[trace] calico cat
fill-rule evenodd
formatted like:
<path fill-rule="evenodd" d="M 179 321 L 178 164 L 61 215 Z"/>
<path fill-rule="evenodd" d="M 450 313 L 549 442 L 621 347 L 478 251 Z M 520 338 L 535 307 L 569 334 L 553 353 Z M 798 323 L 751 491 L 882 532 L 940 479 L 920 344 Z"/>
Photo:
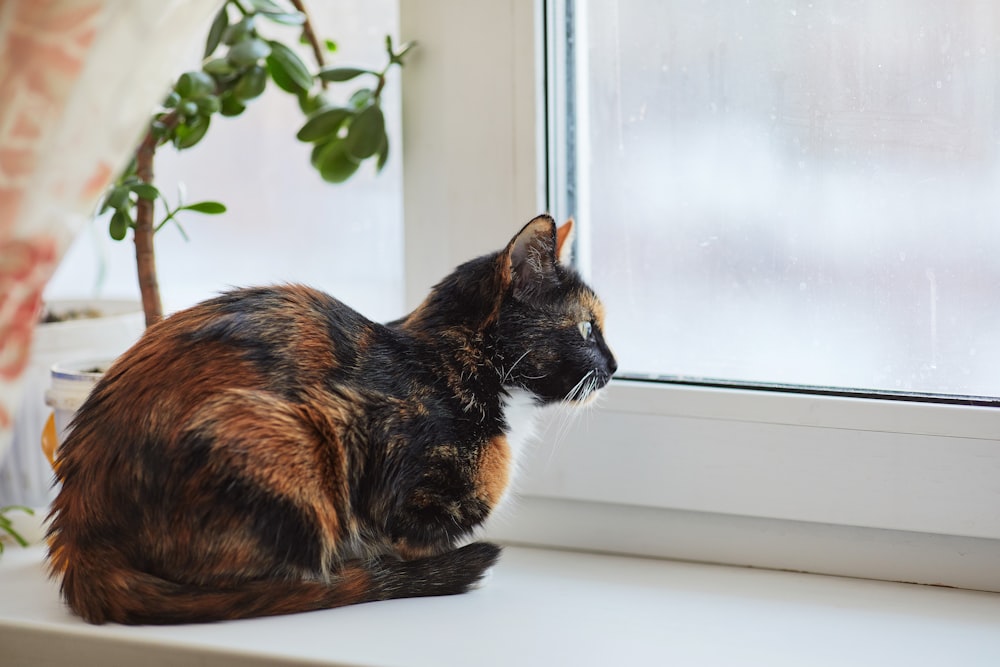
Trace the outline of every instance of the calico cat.
<path fill-rule="evenodd" d="M 499 557 L 500 547 L 483 541 L 462 545 L 504 498 L 524 437 L 520 416 L 544 404 L 585 401 L 608 382 L 617 365 L 604 339 L 602 306 L 592 290 L 560 258 L 568 250 L 572 221 L 558 229 L 547 215 L 530 221 L 503 250 L 467 262 L 441 281 L 413 313 L 387 325 L 376 324 L 321 291 L 295 285 L 237 289 L 182 311 L 153 326 L 108 371 L 77 414 L 56 462 L 61 488 L 51 510 L 49 566 L 70 608 L 91 623 L 161 624 L 208 621 L 298 612 L 384 599 L 461 593 L 474 586 Z"/>

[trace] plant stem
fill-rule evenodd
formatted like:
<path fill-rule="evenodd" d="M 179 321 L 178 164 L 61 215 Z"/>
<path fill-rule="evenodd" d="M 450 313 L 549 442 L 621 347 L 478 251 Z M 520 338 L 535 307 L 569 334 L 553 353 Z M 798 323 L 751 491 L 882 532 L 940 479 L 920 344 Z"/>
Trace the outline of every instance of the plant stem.
<path fill-rule="evenodd" d="M 154 200 L 139 198 L 136 204 L 136 215 L 134 231 L 134 239 L 137 271 L 146 327 L 150 326 L 163 319 L 163 310 L 156 269 L 154 241 Z M 150 128 L 135 151 L 136 175 L 143 183 L 153 183 L 154 176 L 153 163 L 158 140 Z M 159 121 L 167 127 L 173 127 L 180 120 L 175 110 Z"/>
<path fill-rule="evenodd" d="M 292 5 L 305 17 L 303 25 L 303 34 L 310 44 L 318 66 L 321 70 L 325 65 L 325 59 L 323 53 L 323 49 L 316 35 L 312 25 L 311 17 L 306 9 L 302 0 L 291 0 Z M 327 81 L 320 79 L 321 86 L 325 89 L 327 85 Z"/>
<path fill-rule="evenodd" d="M 154 211 L 154 202 L 140 198 L 136 204 L 136 215 L 134 231 L 135 252 L 139 284 L 146 325 L 148 327 L 162 319 L 162 305 L 157 277 L 153 239 L 154 233 L 153 223 Z M 155 152 L 156 141 L 151 132 L 147 132 L 136 152 L 136 174 L 144 182 L 153 183 L 153 160 Z"/>

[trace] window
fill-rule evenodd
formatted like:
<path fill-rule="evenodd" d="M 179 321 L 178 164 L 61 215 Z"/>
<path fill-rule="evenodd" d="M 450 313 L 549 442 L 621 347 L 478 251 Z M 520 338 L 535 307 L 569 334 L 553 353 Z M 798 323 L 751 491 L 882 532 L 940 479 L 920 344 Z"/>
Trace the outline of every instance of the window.
<path fill-rule="evenodd" d="M 991 0 L 858 3 L 832 0 L 766 2 L 592 2 L 567 0 L 563 24 L 571 43 L 554 66 L 556 82 L 566 78 L 567 112 L 574 115 L 568 155 L 575 212 L 588 231 L 587 268 L 609 307 L 625 375 L 967 396 L 1000 397 L 1000 303 L 995 286 L 1000 283 L 999 117 L 993 107 L 1000 76 L 1000 14 Z"/>
<path fill-rule="evenodd" d="M 494 526 L 500 536 L 519 541 L 999 589 L 995 564 L 1000 555 L 1000 434 L 1000 411 L 986 406 L 899 401 L 770 390 L 619 380 L 611 384 L 599 406 L 562 429 L 559 416 L 526 467 L 518 513 Z M 622 29 L 621 15 L 639 3 L 537 3 L 526 0 L 468 3 L 452 0 L 402 0 L 401 33 L 424 43 L 418 65 L 404 72 L 406 268 L 407 305 L 414 306 L 435 280 L 464 259 L 493 249 L 538 210 L 574 211 L 589 231 L 580 250 L 586 268 L 609 304 L 613 345 L 634 372 L 762 381 L 895 388 L 867 380 L 789 377 L 764 359 L 742 374 L 721 354 L 694 368 L 644 352 L 634 314 L 619 310 L 661 294 L 645 280 L 614 286 L 617 269 L 638 278 L 641 261 L 623 256 L 608 236 L 622 235 L 616 208 L 633 202 L 615 200 L 626 186 L 594 181 L 602 165 L 578 161 L 582 152 L 602 150 L 587 138 L 586 127 L 602 134 L 590 105 L 577 108 L 576 127 L 567 124 L 565 77 L 541 66 L 575 50 L 577 75 L 590 69 L 579 57 L 601 45 L 585 45 L 578 29 L 584 13 L 618 9 L 619 24 L 602 14 L 591 18 L 604 31 Z M 743 268 L 740 246 L 723 238 L 722 230 L 740 242 L 756 233 L 779 245 L 782 230 L 755 231 L 788 186 L 779 182 L 755 204 L 755 220 L 742 222 L 700 194 L 701 211 L 717 212 L 714 234 L 688 226 L 706 215 L 690 213 L 678 233 L 700 253 L 718 253 L 708 263 L 730 278 L 754 279 L 752 268 Z M 676 48 L 713 20 L 730 31 L 740 15 L 729 3 L 700 3 L 696 18 L 677 18 Z M 654 333 L 679 339 L 725 334 L 703 332 L 701 322 L 670 322 Z M 936 263 L 938 338 L 945 332 L 945 272 Z M 963 192 L 955 174 L 968 173 L 974 184 L 990 172 L 984 162 L 975 161 L 950 173 L 951 185 Z M 633 23 L 662 22 L 675 3 L 650 3 L 650 13 L 633 17 Z M 688 134 L 667 126 L 663 131 L 679 144 L 697 140 L 692 125 L 700 115 L 688 109 Z M 642 69 L 621 65 L 621 91 L 641 88 Z M 802 257 L 836 243 L 836 235 L 800 241 Z M 719 155 L 739 137 L 730 127 L 704 159 Z M 830 288 L 814 266 L 804 289 Z M 781 213 L 787 224 L 810 203 L 806 199 Z M 755 195 L 749 186 L 728 196 L 743 206 Z M 588 74 L 589 91 L 574 91 L 572 99 L 590 100 L 597 84 Z M 824 171 L 814 153 L 807 154 L 804 170 Z M 722 284 L 721 304 L 740 294 Z M 988 16 L 961 24 L 986 29 Z M 931 391 L 972 391 L 945 383 Z M 951 5 L 952 12 L 972 11 L 981 5 Z M 818 197 L 837 183 L 806 190 Z M 593 68 L 611 66 L 601 51 Z M 933 147 L 917 146 L 918 164 Z M 949 169 L 970 157 L 957 152 Z M 752 144 L 741 149 L 741 160 L 757 149 Z M 562 39 L 568 26 L 575 29 L 571 43 Z M 808 2 L 786 7 L 805 14 Z M 910 385 L 897 388 L 921 392 L 927 385 Z M 917 271 L 928 296 L 927 272 Z M 708 99 L 706 92 L 678 106 Z M 722 168 L 710 161 L 691 168 Z M 633 236 L 631 250 L 645 251 Z M 802 278 L 790 284 L 797 296 Z M 664 168 L 684 172 L 676 162 Z M 991 329 L 969 325 L 978 334 Z"/>

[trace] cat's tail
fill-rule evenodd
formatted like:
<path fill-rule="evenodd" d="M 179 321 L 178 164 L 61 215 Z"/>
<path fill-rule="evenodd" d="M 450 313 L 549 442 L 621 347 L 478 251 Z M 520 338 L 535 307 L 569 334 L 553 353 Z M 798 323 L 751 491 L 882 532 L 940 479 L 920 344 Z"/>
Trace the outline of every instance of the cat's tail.
<path fill-rule="evenodd" d="M 68 563 L 62 573 L 62 593 L 70 607 L 89 623 L 115 622 L 125 624 L 168 624 L 215 621 L 292 613 L 337 607 L 363 602 L 401 598 L 460 594 L 474 587 L 500 556 L 500 546 L 480 541 L 443 554 L 415 560 L 405 561 L 390 557 L 348 563 L 328 582 L 301 580 L 256 580 L 225 587 L 208 587 L 174 583 L 147 573 L 107 565 L 87 569 L 84 562 Z"/>

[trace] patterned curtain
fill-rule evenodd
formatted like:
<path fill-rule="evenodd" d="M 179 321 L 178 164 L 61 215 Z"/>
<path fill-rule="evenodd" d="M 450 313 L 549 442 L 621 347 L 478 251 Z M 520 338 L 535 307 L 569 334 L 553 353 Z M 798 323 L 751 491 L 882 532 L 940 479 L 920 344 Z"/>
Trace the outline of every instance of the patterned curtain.
<path fill-rule="evenodd" d="M 26 367 L 43 288 L 76 233 L 92 214 L 101 192 L 123 166 L 140 138 L 151 112 L 167 90 L 173 76 L 198 62 L 199 46 L 222 0 L 0 0 L 0 458 L 10 441 L 12 416 L 20 397 L 19 384 Z"/>

